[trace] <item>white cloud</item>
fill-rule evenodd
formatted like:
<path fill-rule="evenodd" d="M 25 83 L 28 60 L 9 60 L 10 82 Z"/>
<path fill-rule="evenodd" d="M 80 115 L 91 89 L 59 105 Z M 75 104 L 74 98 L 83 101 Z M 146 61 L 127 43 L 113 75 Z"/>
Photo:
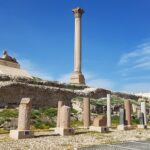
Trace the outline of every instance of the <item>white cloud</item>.
<path fill-rule="evenodd" d="M 62 82 L 69 83 L 71 75 L 71 73 L 67 73 L 62 75 L 58 78 L 58 81 Z"/>
<path fill-rule="evenodd" d="M 137 92 L 135 93 L 139 92 L 137 93 L 145 92 L 149 92 L 150 90 L 150 83 L 141 82 L 139 83 L 133 83 L 127 84 L 123 86 L 122 91 L 133 92 Z"/>
<path fill-rule="evenodd" d="M 20 62 L 21 68 L 26 70 L 33 76 L 41 78 L 47 80 L 53 80 L 53 78 L 50 74 L 46 73 L 35 64 L 29 60 L 27 59 L 22 59 L 18 60 L 19 64 Z"/>
<path fill-rule="evenodd" d="M 137 46 L 136 49 L 131 52 L 125 54 L 121 56 L 119 63 L 119 65 L 128 65 L 133 69 L 150 69 L 150 41 L 148 42 L 147 42 Z"/>

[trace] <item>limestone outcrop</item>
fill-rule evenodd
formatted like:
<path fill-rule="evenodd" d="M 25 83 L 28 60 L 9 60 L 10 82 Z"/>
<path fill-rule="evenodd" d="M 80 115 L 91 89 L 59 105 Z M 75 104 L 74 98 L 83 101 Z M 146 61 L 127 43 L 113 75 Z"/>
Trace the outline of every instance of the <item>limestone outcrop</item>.
<path fill-rule="evenodd" d="M 91 88 L 87 86 L 81 85 L 76 85 L 61 83 L 57 81 L 50 81 L 38 80 L 34 78 L 29 78 L 13 77 L 4 75 L 0 75 L 0 107 L 11 106 L 18 106 L 20 102 L 23 97 L 29 97 L 32 99 L 33 107 L 41 107 L 52 106 L 56 107 L 59 100 L 60 100 L 64 101 L 66 105 L 70 105 L 71 103 L 71 99 L 75 98 L 76 97 L 90 97 L 96 99 L 104 97 L 109 93 L 111 93 L 111 91 L 103 89 L 95 88 Z M 138 97 L 134 95 L 134 100 L 138 99 Z"/>

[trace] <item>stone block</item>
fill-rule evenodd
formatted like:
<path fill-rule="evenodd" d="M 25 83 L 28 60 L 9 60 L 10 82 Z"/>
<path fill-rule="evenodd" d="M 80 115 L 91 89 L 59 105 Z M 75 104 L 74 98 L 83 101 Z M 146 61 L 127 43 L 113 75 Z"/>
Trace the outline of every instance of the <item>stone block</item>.
<path fill-rule="evenodd" d="M 104 115 L 101 115 L 97 116 L 95 119 L 94 117 L 93 126 L 98 127 L 103 126 L 107 126 L 107 117 Z"/>
<path fill-rule="evenodd" d="M 34 132 L 29 130 L 25 130 L 21 131 L 17 130 L 11 130 L 9 136 L 14 139 L 18 140 L 19 139 L 23 139 L 30 138 L 34 137 Z"/>
<path fill-rule="evenodd" d="M 84 85 L 85 84 L 85 80 L 84 76 L 80 73 L 78 73 L 74 72 L 71 77 L 70 83 L 73 84 L 83 84 Z"/>
<path fill-rule="evenodd" d="M 127 126 L 123 125 L 118 125 L 117 128 L 117 130 L 124 131 L 122 130 L 127 130 L 129 128 Z"/>
<path fill-rule="evenodd" d="M 55 128 L 55 133 L 61 135 L 61 136 L 70 135 L 74 135 L 75 133 L 74 129 L 72 128 L 66 128 L 68 129 L 62 128 Z"/>
<path fill-rule="evenodd" d="M 139 130 L 140 129 L 146 129 L 147 127 L 148 126 L 144 125 L 141 124 L 137 126 Z"/>
<path fill-rule="evenodd" d="M 90 126 L 89 130 L 91 131 L 95 131 L 99 132 L 104 133 L 109 131 L 109 128 L 107 127 L 100 127 L 94 126 Z"/>

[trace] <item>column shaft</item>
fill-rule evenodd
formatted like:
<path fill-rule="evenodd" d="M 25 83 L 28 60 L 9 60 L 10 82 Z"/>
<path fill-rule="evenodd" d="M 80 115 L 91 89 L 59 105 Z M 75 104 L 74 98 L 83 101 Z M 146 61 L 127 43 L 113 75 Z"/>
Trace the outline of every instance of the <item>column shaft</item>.
<path fill-rule="evenodd" d="M 131 125 L 131 107 L 130 100 L 125 100 L 124 102 L 125 116 L 125 124 L 129 126 Z"/>
<path fill-rule="evenodd" d="M 60 110 L 63 105 L 64 105 L 63 101 L 58 101 L 58 105 L 57 116 L 57 127 L 60 127 Z"/>
<path fill-rule="evenodd" d="M 75 37 L 74 41 L 75 39 L 74 52 L 74 71 L 77 72 L 81 72 L 81 42 L 82 44 L 81 39 L 81 17 L 75 17 Z"/>
<path fill-rule="evenodd" d="M 147 121 L 146 112 L 146 103 L 145 102 L 141 102 L 141 111 L 144 115 L 144 125 L 147 125 Z"/>
<path fill-rule="evenodd" d="M 83 120 L 84 126 L 85 128 L 89 128 L 90 124 L 90 98 L 86 98 L 88 97 L 84 98 L 83 99 Z"/>
<path fill-rule="evenodd" d="M 107 94 L 107 127 L 111 127 L 111 95 L 109 94 Z"/>

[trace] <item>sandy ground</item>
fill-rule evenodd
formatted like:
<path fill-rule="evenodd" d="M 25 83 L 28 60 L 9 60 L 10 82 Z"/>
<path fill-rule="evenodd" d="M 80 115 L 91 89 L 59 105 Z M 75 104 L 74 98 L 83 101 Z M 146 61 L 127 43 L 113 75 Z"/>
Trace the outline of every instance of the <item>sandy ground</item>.
<path fill-rule="evenodd" d="M 72 136 L 59 136 L 55 134 L 54 135 L 54 131 L 47 131 L 35 132 L 35 137 L 30 139 L 15 140 L 11 139 L 10 139 L 8 134 L 0 134 L 0 150 L 72 150 L 72 149 L 86 146 L 97 145 L 107 143 L 116 143 L 128 141 L 145 140 L 150 139 L 150 129 L 143 130 L 133 129 L 134 130 L 119 131 L 115 130 L 115 129 L 108 133 L 89 132 L 88 130 L 84 129 L 78 129 L 77 131 L 76 129 L 76 134 Z"/>

